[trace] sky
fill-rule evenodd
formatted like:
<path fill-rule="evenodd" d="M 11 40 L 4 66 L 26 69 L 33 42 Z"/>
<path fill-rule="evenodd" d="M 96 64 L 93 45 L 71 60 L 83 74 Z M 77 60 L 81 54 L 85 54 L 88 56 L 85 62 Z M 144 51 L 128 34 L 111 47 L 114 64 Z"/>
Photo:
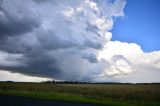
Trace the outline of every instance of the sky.
<path fill-rule="evenodd" d="M 123 41 L 132 42 L 139 44 L 145 52 L 150 52 L 158 50 L 160 50 L 159 42 L 160 40 L 160 29 L 159 31 L 160 25 L 160 9 L 159 4 L 160 6 L 160 1 L 158 0 L 127 0 L 127 3 L 124 10 L 125 16 L 122 18 L 116 19 L 114 26 L 114 27 L 112 30 L 113 35 L 112 39 L 115 40 Z"/>
<path fill-rule="evenodd" d="M 129 82 L 133 83 L 150 82 L 160 82 L 160 53 L 158 44 L 159 34 L 158 0 L 148 0 L 147 2 L 143 0 L 139 1 L 135 0 L 61 0 L 16 0 L 12 1 L 8 0 L 0 0 L 0 81 L 8 80 L 17 81 L 32 81 L 34 82 L 55 79 L 54 80 L 89 81 L 94 82 Z"/>

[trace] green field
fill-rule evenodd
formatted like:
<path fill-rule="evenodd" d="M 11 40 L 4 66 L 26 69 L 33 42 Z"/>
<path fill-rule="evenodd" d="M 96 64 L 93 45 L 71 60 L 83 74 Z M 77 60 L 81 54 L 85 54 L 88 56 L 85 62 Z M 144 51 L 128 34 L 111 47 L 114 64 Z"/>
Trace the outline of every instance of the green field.
<path fill-rule="evenodd" d="M 52 84 L 32 83 L 11 83 L 1 82 L 0 85 L 0 95 L 7 95 L 22 96 L 40 99 L 55 100 L 69 102 L 92 103 L 97 104 L 111 106 L 160 106 L 160 84 Z"/>

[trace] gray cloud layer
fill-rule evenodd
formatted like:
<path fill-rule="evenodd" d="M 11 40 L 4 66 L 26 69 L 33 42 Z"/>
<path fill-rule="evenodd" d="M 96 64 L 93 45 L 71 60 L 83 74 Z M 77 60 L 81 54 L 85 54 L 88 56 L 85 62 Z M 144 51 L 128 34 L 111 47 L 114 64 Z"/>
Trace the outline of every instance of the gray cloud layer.
<path fill-rule="evenodd" d="M 62 0 L 47 1 L 33 0 L 27 0 L 29 1 L 21 0 L 10 1 L 8 0 L 1 1 L 0 6 L 0 37 L 1 63 L 0 65 L 1 69 L 5 69 L 26 74 L 38 76 L 45 76 L 53 78 L 72 80 L 90 80 L 88 74 L 95 74 L 89 71 L 94 70 L 93 66 L 94 67 L 99 67 L 100 62 L 97 61 L 97 56 L 98 50 L 102 49 L 104 43 L 111 39 L 106 37 L 104 35 L 108 29 L 112 28 L 112 14 L 108 15 L 102 15 L 103 8 L 100 10 L 95 2 L 90 1 L 78 0 L 80 1 L 70 0 L 66 1 Z M 106 17 L 111 24 L 104 22 Z M 105 2 L 108 6 L 112 3 L 109 2 Z M 103 4 L 99 0 L 99 5 Z"/>

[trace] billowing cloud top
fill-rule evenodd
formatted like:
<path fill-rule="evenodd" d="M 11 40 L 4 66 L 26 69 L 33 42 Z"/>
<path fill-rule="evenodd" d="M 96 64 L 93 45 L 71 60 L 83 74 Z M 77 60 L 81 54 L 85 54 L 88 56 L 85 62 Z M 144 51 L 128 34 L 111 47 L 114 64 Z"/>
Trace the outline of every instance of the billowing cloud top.
<path fill-rule="evenodd" d="M 126 0 L 108 0 L 104 1 L 100 0 L 45 0 L 46 1 L 38 0 L 13 0 L 15 1 L 7 0 L 1 0 L 0 3 L 0 69 L 7 70 L 14 72 L 18 72 L 23 74 L 67 80 L 94 81 L 106 81 L 115 77 L 119 76 L 123 76 L 135 73 L 140 71 L 138 70 L 148 70 L 155 71 L 160 70 L 160 53 L 159 51 L 151 53 L 144 53 L 140 46 L 134 43 L 130 43 L 132 44 L 116 41 L 111 41 L 112 35 L 111 31 L 113 24 L 113 17 L 124 16 L 123 9 L 126 3 Z"/>

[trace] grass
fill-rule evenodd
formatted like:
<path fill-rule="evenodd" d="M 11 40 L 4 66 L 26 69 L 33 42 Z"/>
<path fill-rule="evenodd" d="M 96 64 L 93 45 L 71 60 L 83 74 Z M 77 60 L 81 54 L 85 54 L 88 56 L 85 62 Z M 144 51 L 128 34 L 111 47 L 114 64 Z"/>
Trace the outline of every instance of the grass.
<path fill-rule="evenodd" d="M 5 83 L 1 82 L 0 85 L 0 95 L 8 95 L 21 96 L 35 98 L 40 99 L 55 100 L 69 102 L 90 103 L 103 105 L 112 106 L 160 106 L 160 85 L 156 84 L 149 84 L 147 85 L 143 84 L 139 85 L 125 84 L 51 84 L 31 83 Z"/>

